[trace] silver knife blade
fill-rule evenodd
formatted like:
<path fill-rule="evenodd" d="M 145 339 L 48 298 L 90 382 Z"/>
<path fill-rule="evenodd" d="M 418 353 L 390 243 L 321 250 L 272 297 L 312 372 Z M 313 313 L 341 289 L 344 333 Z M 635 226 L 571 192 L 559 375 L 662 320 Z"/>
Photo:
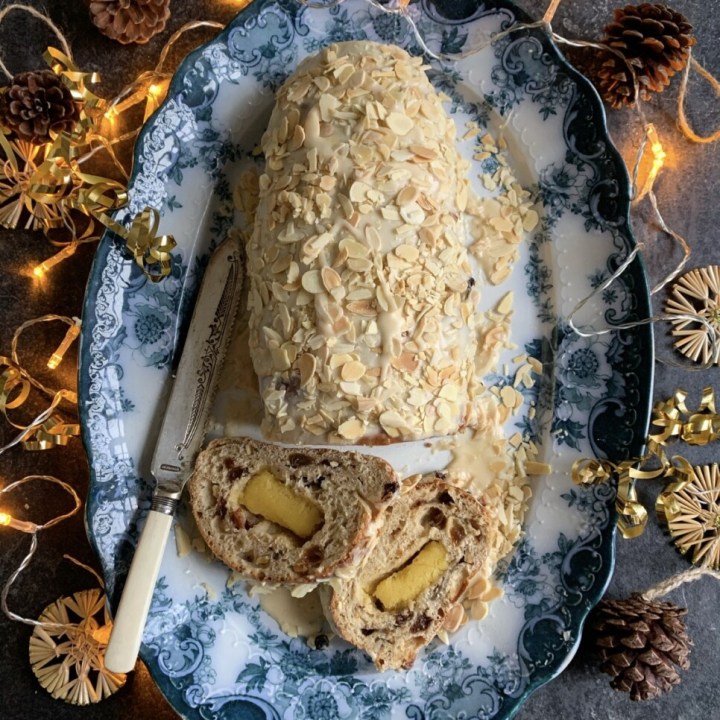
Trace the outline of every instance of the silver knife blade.
<path fill-rule="evenodd" d="M 230 340 L 240 301 L 243 278 L 243 254 L 240 239 L 231 234 L 214 252 L 204 273 L 189 328 L 153 455 L 151 471 L 157 483 L 150 509 L 172 515 L 180 498 L 184 485 L 190 474 L 196 456 L 203 442 L 219 376 Z"/>

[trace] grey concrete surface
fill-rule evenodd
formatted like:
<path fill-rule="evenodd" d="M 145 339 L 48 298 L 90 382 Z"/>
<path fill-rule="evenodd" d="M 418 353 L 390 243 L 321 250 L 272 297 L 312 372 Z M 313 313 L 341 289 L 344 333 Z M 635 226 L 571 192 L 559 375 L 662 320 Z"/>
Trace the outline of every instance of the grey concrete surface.
<path fill-rule="evenodd" d="M 561 676 L 536 692 L 517 714 L 519 720 L 559 719 L 580 720 L 701 720 L 715 716 L 720 705 L 719 674 L 718 583 L 705 579 L 674 592 L 670 599 L 689 607 L 688 628 L 694 642 L 690 670 L 683 672 L 683 682 L 668 695 L 647 703 L 631 703 L 625 695 L 612 691 L 587 650 L 582 649 Z M 668 166 L 657 181 L 658 200 L 668 224 L 686 236 L 693 250 L 688 269 L 720 261 L 718 228 L 720 224 L 719 179 L 720 147 L 688 143 L 674 128 L 678 80 L 646 107 L 647 114 L 657 125 L 669 153 Z M 30 629 L 0 616 L 0 717 L 10 720 L 80 720 L 84 718 L 173 720 L 176 716 L 142 668 L 130 676 L 126 687 L 114 697 L 95 707 L 73 707 L 51 699 L 32 676 L 27 656 Z M 40 234 L 0 231 L 0 354 L 9 354 L 12 333 L 19 323 L 46 313 L 79 314 L 94 247 L 84 247 L 40 287 L 29 277 L 29 270 L 52 251 Z M 145 46 L 122 47 L 101 36 L 89 22 L 85 3 L 68 0 L 27 0 L 33 7 L 44 8 L 68 36 L 79 67 L 102 72 L 102 94 L 110 95 L 143 70 L 151 67 L 169 34 L 188 20 L 198 18 L 228 21 L 237 9 L 231 0 L 175 0 L 168 30 Z M 11 608 L 33 618 L 57 597 L 96 585 L 94 578 L 62 557 L 66 552 L 87 563 L 97 564 L 86 540 L 82 515 L 43 534 L 36 559 L 10 595 Z M 617 567 L 608 594 L 620 598 L 688 567 L 651 517 L 647 532 L 637 540 L 617 540 Z M 83 497 L 87 487 L 87 464 L 79 442 L 68 449 L 35 454 L 13 451 L 0 458 L 0 477 L 4 483 L 28 473 L 54 473 L 72 482 Z M 0 31 L 0 52 L 13 72 L 42 66 L 41 54 L 52 38 L 39 24 L 19 14 L 10 16 Z M 720 74 L 720 0 L 674 0 L 671 5 L 688 16 L 697 30 L 696 57 L 714 74 Z M 557 32 L 568 37 L 597 37 L 617 3 L 606 0 L 564 0 L 553 24 Z M 695 372 L 656 363 L 655 399 L 667 398 L 679 386 L 697 398 L 702 387 L 717 383 L 718 369 Z M 679 257 L 661 233 L 644 221 L 648 214 L 640 212 L 635 223 L 636 236 L 649 242 L 645 258 L 652 281 L 658 281 Z M 719 124 L 718 100 L 707 85 L 695 78 L 690 84 L 690 117 L 699 128 Z M 63 328 L 50 326 L 28 334 L 23 349 L 33 369 L 42 376 L 42 365 L 62 337 Z M 3 528 L 0 532 L 0 582 L 4 582 L 29 547 L 29 537 Z M 629 111 L 609 112 L 609 126 L 618 146 L 627 157 L 639 141 L 637 118 Z M 718 457 L 717 446 L 681 450 L 693 463 L 712 462 Z M 14 500 L 49 515 L 62 500 L 59 494 L 40 508 L 31 492 Z M 49 381 L 75 386 L 75 365 L 69 359 Z M 665 325 L 655 328 L 659 356 L 671 357 Z M 536 18 L 545 10 L 546 0 L 519 0 L 519 4 Z M 651 504 L 658 486 L 643 488 L 643 497 Z M 662 292 L 655 300 L 655 312 L 662 310 Z M 5 425 L 0 436 L 11 437 Z M 180 46 L 177 60 L 185 53 Z"/>

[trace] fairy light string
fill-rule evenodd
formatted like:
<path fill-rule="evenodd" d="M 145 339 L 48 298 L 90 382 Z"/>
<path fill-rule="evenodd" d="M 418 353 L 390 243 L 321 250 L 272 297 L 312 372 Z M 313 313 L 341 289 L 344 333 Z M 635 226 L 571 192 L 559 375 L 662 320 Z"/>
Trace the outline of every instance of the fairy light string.
<path fill-rule="evenodd" d="M 28 625 L 57 628 L 62 627 L 55 623 L 44 623 L 37 620 L 26 618 L 13 612 L 8 605 L 8 596 L 11 588 L 19 576 L 29 565 L 37 549 L 38 543 L 38 534 L 77 514 L 83 504 L 80 497 L 72 486 L 56 477 L 48 475 L 29 475 L 0 488 L 0 498 L 6 494 L 26 484 L 40 482 L 46 482 L 58 486 L 69 495 L 73 502 L 73 507 L 69 510 L 60 514 L 41 524 L 28 523 L 27 528 L 22 531 L 31 534 L 31 542 L 29 550 L 20 563 L 18 567 L 10 576 L 4 585 L 0 594 L 0 608 L 9 619 Z"/>

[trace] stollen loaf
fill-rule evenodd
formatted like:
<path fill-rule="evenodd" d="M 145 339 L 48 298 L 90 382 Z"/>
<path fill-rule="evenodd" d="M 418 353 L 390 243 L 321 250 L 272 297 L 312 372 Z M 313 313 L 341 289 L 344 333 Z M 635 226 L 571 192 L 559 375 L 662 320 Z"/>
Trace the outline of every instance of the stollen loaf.
<path fill-rule="evenodd" d="M 452 434 L 468 424 L 474 390 L 474 362 L 477 345 L 474 314 L 475 288 L 466 248 L 464 212 L 468 196 L 468 165 L 455 148 L 456 128 L 424 71 L 421 58 L 412 57 L 398 47 L 363 41 L 333 44 L 303 61 L 281 88 L 261 143 L 266 165 L 259 179 L 259 199 L 253 232 L 248 242 L 250 350 L 264 406 L 265 436 L 287 442 L 384 443 Z"/>
<path fill-rule="evenodd" d="M 479 573 L 485 562 L 497 526 L 482 502 L 466 492 L 439 479 L 423 478 L 418 484 L 408 489 L 387 507 L 377 543 L 353 577 L 331 582 L 331 596 L 326 602 L 329 616 L 339 635 L 368 654 L 379 669 L 410 669 L 420 649 L 429 643 L 443 626 L 446 616 L 460 601 L 472 578 Z"/>
<path fill-rule="evenodd" d="M 282 583 L 296 585 L 321 581 L 336 575 L 351 574 L 377 538 L 377 526 L 382 520 L 382 510 L 398 493 L 400 485 L 397 475 L 388 463 L 376 457 L 330 449 L 284 448 L 246 438 L 224 438 L 212 441 L 199 455 L 188 484 L 190 503 L 200 533 L 213 554 L 245 578 L 271 584 Z"/>

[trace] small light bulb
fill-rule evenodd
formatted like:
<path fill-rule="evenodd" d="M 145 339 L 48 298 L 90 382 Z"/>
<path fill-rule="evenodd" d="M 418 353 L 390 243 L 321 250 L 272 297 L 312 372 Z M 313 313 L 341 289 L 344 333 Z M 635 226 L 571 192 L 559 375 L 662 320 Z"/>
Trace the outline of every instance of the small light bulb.
<path fill-rule="evenodd" d="M 31 522 L 18 520 L 4 512 L 0 512 L 0 526 L 8 526 L 20 531 L 32 534 L 36 532 L 38 528 L 36 524 Z"/>
<path fill-rule="evenodd" d="M 47 362 L 47 367 L 52 370 L 56 369 L 62 361 L 65 354 L 74 340 L 79 336 L 81 322 L 78 318 L 74 318 L 74 324 L 70 326 L 60 345 Z"/>
<path fill-rule="evenodd" d="M 47 271 L 57 264 L 61 262 L 75 253 L 77 246 L 74 242 L 67 245 L 57 253 L 36 266 L 33 270 L 33 275 L 37 278 L 43 278 Z"/>

